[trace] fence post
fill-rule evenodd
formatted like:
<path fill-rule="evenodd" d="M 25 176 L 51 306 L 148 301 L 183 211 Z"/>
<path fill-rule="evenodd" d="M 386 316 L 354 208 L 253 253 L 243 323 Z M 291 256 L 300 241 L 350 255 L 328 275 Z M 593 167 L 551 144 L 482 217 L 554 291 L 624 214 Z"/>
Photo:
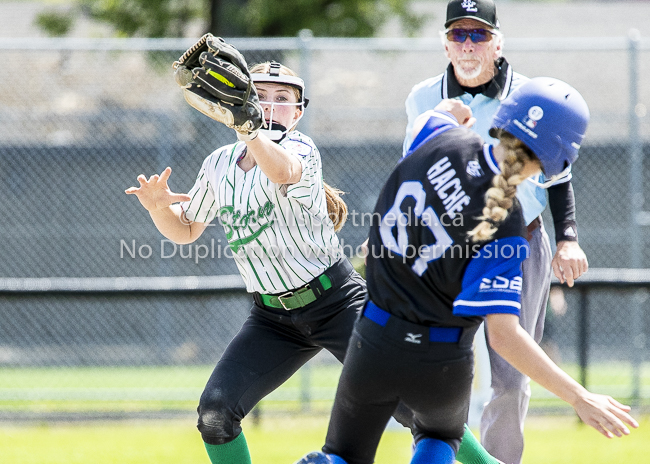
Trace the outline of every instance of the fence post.
<path fill-rule="evenodd" d="M 298 34 L 300 55 L 299 76 L 303 79 L 305 86 L 305 95 L 308 94 L 310 87 L 311 49 L 310 48 L 313 37 L 312 31 L 308 29 L 301 29 Z M 310 363 L 306 363 L 300 370 L 300 405 L 302 413 L 310 410 L 311 396 L 311 377 L 312 371 Z M 305 111 L 300 123 L 302 132 L 310 136 L 310 111 Z"/>
<path fill-rule="evenodd" d="M 580 377 L 580 382 L 582 386 L 587 387 L 588 356 L 589 346 L 589 318 L 588 295 L 588 286 L 580 286 L 580 293 L 579 316 L 579 355 Z"/>
<path fill-rule="evenodd" d="M 629 174 L 630 178 L 629 189 L 629 198 L 631 211 L 630 226 L 630 262 L 632 268 L 640 268 L 642 261 L 643 247 L 639 221 L 644 200 L 643 185 L 643 160 L 642 141 L 640 136 L 638 108 L 638 49 L 640 38 L 640 34 L 638 30 L 632 28 L 629 32 L 629 83 L 630 87 L 629 100 Z"/>
<path fill-rule="evenodd" d="M 312 31 L 308 29 L 301 29 L 298 34 L 300 55 L 299 74 L 303 80 L 305 85 L 305 95 L 309 94 L 311 82 L 310 74 L 311 62 L 311 44 L 313 37 Z M 309 111 L 305 111 L 301 121 L 301 132 L 305 133 L 306 135 L 311 136 L 310 125 L 311 120 Z"/>
<path fill-rule="evenodd" d="M 631 355 L 632 371 L 632 381 L 631 400 L 632 406 L 639 406 L 641 401 L 641 372 L 644 355 L 646 348 L 645 336 L 644 311 L 643 307 L 648 298 L 648 289 L 637 289 L 632 296 L 631 321 L 631 327 L 632 331 L 631 335 L 632 345 Z"/>
<path fill-rule="evenodd" d="M 640 32 L 636 29 L 631 29 L 628 34 L 629 44 L 629 83 L 630 87 L 629 102 L 629 174 L 630 178 L 629 189 L 630 211 L 630 263 L 632 268 L 637 269 L 642 266 L 642 261 L 644 244 L 641 229 L 642 212 L 644 200 L 643 175 L 643 149 L 639 126 L 639 101 L 638 76 L 639 58 L 638 50 L 640 39 Z M 641 292 L 635 292 L 630 300 L 631 324 L 631 337 L 635 348 L 631 349 L 632 385 L 631 399 L 633 404 L 638 404 L 640 396 L 641 369 L 644 349 L 643 312 L 642 306 L 644 298 Z"/>

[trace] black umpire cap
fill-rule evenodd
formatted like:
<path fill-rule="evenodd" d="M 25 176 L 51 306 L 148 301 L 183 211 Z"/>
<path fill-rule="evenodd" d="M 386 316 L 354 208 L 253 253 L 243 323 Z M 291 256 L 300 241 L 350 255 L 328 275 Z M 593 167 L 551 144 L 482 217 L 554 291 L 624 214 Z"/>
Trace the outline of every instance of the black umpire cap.
<path fill-rule="evenodd" d="M 491 0 L 450 0 L 447 6 L 447 10 L 446 21 L 443 27 L 448 28 L 450 24 L 461 19 L 472 19 L 484 23 L 494 29 L 499 29 L 499 23 L 496 12 L 496 4 Z"/>

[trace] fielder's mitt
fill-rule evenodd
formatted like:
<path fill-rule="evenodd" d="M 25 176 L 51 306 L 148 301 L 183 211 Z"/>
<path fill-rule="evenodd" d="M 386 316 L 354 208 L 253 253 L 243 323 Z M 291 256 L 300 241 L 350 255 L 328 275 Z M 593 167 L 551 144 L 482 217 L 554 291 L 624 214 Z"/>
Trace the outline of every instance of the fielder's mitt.
<path fill-rule="evenodd" d="M 173 64 L 175 80 L 182 87 L 186 101 L 193 107 L 207 116 L 236 130 L 241 140 L 251 140 L 256 137 L 258 130 L 264 122 L 262 109 L 245 60 L 239 51 L 219 37 L 215 37 L 208 33 L 192 46 Z"/>

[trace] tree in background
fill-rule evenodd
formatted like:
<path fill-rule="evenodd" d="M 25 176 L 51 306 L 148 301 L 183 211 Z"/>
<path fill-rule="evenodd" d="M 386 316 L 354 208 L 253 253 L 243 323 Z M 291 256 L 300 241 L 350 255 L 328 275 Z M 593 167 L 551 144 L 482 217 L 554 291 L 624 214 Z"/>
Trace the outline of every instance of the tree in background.
<path fill-rule="evenodd" d="M 197 18 L 202 18 L 205 14 L 206 0 L 77 0 L 81 7 L 81 11 L 92 18 L 112 25 L 119 36 L 126 37 L 138 36 L 155 38 L 166 37 L 182 37 L 190 23 Z"/>
<path fill-rule="evenodd" d="M 38 13 L 34 21 L 37 26 L 48 35 L 52 37 L 59 37 L 64 36 L 73 28 L 75 21 L 75 14 L 73 9 L 69 8 L 61 9 L 49 8 L 39 13 Z"/>
<path fill-rule="evenodd" d="M 373 37 L 380 27 L 392 16 L 398 16 L 407 35 L 413 35 L 422 25 L 426 17 L 416 15 L 410 11 L 411 0 L 211 0 L 210 5 L 210 24 L 209 29 L 213 34 L 227 36 L 279 37 L 286 36 L 294 36 L 302 29 L 311 29 L 315 36 L 330 37 Z"/>
<path fill-rule="evenodd" d="M 311 29 L 315 36 L 358 37 L 372 37 L 390 17 L 397 17 L 409 36 L 417 32 L 427 17 L 410 12 L 411 0 L 76 0 L 79 7 L 76 11 L 113 26 L 120 37 L 183 37 L 191 23 L 197 19 L 205 21 L 208 31 L 218 36 L 231 37 L 271 37 L 294 36 L 302 29 Z M 56 14 L 50 10 L 39 14 L 41 28 L 50 33 L 42 24 L 49 25 L 47 16 Z"/>

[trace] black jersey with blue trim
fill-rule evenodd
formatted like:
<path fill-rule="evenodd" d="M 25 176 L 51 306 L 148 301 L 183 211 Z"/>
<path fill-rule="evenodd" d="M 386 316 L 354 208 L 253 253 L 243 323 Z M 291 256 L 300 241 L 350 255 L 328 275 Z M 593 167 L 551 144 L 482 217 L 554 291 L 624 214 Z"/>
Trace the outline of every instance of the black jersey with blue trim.
<path fill-rule="evenodd" d="M 503 312 L 519 314 L 521 290 L 521 263 L 528 255 L 528 245 L 525 239 L 525 225 L 520 206 L 516 200 L 507 218 L 499 227 L 492 240 L 487 243 L 473 243 L 466 234 L 479 223 L 478 217 L 482 214 L 485 194 L 498 170 L 489 146 L 476 134 L 464 127 L 440 127 L 445 124 L 429 124 L 430 137 L 416 136 L 413 150 L 395 167 L 378 198 L 369 235 L 369 251 L 366 274 L 369 298 L 379 307 L 400 318 L 424 325 L 470 327 L 479 324 L 486 313 Z"/>

